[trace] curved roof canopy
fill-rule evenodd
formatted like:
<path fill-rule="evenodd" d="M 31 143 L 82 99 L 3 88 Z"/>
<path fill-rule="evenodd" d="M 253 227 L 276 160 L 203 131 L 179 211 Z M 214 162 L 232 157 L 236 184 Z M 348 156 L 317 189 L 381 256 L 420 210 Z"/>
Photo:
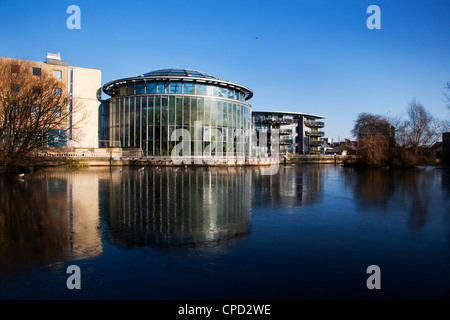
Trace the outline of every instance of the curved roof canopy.
<path fill-rule="evenodd" d="M 173 68 L 162 69 L 142 74 L 138 76 L 110 81 L 103 86 L 103 92 L 111 96 L 117 94 L 119 87 L 128 85 L 129 84 L 146 82 L 163 81 L 189 81 L 225 87 L 239 90 L 245 94 L 245 100 L 249 100 L 253 95 L 252 90 L 244 86 L 233 82 L 221 80 L 221 79 L 199 71 L 187 69 Z"/>

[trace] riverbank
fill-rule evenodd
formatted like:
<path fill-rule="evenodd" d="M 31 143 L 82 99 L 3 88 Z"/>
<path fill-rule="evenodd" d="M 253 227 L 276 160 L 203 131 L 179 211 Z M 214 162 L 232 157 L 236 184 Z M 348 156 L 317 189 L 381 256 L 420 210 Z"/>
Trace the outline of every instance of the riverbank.
<path fill-rule="evenodd" d="M 283 154 L 278 160 L 270 157 L 221 157 L 190 157 L 187 162 L 176 161 L 172 156 L 153 156 L 145 157 L 141 156 L 139 150 L 122 150 L 118 148 L 102 149 L 73 149 L 58 152 L 39 154 L 31 164 L 18 168 L 18 171 L 25 172 L 35 171 L 43 168 L 56 167 L 79 168 L 79 167 L 124 166 L 210 166 L 267 166 L 279 164 L 342 164 L 347 156 L 337 155 L 298 155 L 292 154 L 286 157 Z M 8 172 L 4 168 L 0 168 L 0 173 L 4 173 Z"/>
<path fill-rule="evenodd" d="M 289 155 L 287 160 L 286 163 L 297 164 L 341 164 L 347 156 L 341 155 Z M 283 160 L 279 162 L 284 162 L 284 160 Z"/>

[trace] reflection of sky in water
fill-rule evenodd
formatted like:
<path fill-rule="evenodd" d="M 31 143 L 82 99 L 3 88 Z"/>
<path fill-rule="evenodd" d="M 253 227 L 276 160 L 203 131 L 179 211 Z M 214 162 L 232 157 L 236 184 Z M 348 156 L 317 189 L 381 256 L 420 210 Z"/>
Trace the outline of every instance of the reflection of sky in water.
<path fill-rule="evenodd" d="M 217 299 L 244 298 L 300 299 L 385 298 L 442 298 L 450 288 L 450 222 L 449 211 L 450 180 L 449 169 L 428 169 L 400 172 L 346 169 L 331 165 L 305 165 L 301 166 L 280 166 L 278 174 L 271 176 L 261 175 L 258 168 L 181 168 L 177 172 L 172 168 L 136 170 L 112 168 L 94 168 L 79 170 L 55 170 L 28 175 L 23 179 L 0 177 L 0 298 L 92 298 L 169 299 L 212 298 Z M 72 293 L 65 289 L 66 266 L 77 263 L 82 269 L 84 290 Z M 365 288 L 366 268 L 372 264 L 380 265 L 382 272 L 382 291 L 374 292 Z"/>

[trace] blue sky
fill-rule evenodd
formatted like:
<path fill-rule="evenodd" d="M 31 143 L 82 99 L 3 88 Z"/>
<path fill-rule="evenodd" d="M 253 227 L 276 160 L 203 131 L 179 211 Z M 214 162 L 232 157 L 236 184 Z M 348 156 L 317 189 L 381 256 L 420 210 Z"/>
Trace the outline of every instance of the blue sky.
<path fill-rule="evenodd" d="M 450 81 L 450 0 L 388 0 L 353 0 L 327 1 L 317 0 L 277 1 L 177 1 L 79 1 L 75 0 L 11 1 L 0 0 L 0 55 L 37 61 L 43 61 L 47 52 L 61 53 L 62 59 L 72 65 L 102 69 L 102 84 L 114 79 L 137 75 L 157 69 L 177 67 L 202 71 L 225 80 L 237 82 L 252 89 L 255 95 L 249 102 L 255 110 L 274 110 L 303 112 L 325 116 L 325 135 L 336 140 L 351 137 L 350 131 L 359 112 L 367 112 L 404 117 L 407 105 L 414 97 L 434 115 L 442 119 L 450 119 L 443 97 L 445 83 Z M 381 30 L 369 30 L 366 25 L 368 5 L 380 6 L 381 14 Z M 70 30 L 65 25 L 70 15 L 65 11 L 71 3 L 81 8 L 81 30 Z"/>

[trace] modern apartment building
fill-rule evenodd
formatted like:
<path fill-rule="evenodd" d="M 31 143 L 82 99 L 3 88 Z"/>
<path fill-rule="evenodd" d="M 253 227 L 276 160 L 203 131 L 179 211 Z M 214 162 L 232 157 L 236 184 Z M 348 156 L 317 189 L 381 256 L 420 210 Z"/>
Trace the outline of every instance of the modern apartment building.
<path fill-rule="evenodd" d="M 312 154 L 320 151 L 320 147 L 322 143 L 320 138 L 324 136 L 324 132 L 320 130 L 324 127 L 324 122 L 316 120 L 325 118 L 321 116 L 303 113 L 275 111 L 252 111 L 252 121 L 255 139 L 257 140 L 253 142 L 253 154 L 257 155 L 266 153 L 267 154 L 278 150 L 273 150 L 275 145 L 273 142 L 275 133 L 278 134 L 279 140 L 277 144 L 279 148 L 278 152 L 282 154 L 288 153 L 303 154 Z M 259 142 L 262 134 L 266 135 L 267 143 L 261 145 Z M 267 150 L 261 148 L 265 148 L 264 145 L 267 145 Z"/>

